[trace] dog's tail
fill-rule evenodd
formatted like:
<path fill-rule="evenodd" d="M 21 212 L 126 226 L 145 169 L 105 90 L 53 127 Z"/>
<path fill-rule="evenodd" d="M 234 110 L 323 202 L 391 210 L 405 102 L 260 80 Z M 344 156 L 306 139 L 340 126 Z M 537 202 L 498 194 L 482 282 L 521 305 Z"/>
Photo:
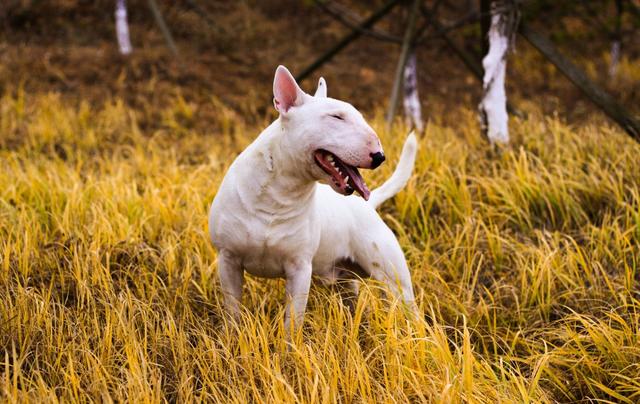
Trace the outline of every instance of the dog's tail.
<path fill-rule="evenodd" d="M 411 175 L 415 163 L 417 148 L 417 140 L 413 130 L 408 136 L 404 144 L 400 159 L 394 172 L 390 178 L 379 187 L 372 191 L 368 202 L 372 207 L 376 208 L 384 202 L 398 193 L 407 183 Z"/>

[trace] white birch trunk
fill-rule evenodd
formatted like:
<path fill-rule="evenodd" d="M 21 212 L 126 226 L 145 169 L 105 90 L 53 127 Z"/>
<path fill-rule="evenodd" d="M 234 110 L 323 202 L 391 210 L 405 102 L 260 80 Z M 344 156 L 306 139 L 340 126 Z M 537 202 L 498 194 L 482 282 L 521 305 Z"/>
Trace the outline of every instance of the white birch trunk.
<path fill-rule="evenodd" d="M 613 39 L 611 46 L 610 55 L 610 62 L 608 72 L 610 80 L 611 79 L 615 78 L 618 71 L 618 67 L 621 55 L 622 22 L 622 17 L 624 5 L 624 0 L 616 0 L 616 8 L 615 29 Z"/>
<path fill-rule="evenodd" d="M 120 53 L 123 55 L 128 55 L 132 52 L 132 48 L 130 40 L 128 23 L 127 20 L 127 13 L 125 0 L 116 0 L 116 9 L 115 13 L 116 25 L 116 29 L 117 39 L 119 47 Z"/>
<path fill-rule="evenodd" d="M 484 74 L 483 81 L 483 98 L 479 106 L 483 126 L 483 130 L 492 144 L 497 142 L 502 143 L 509 143 L 507 104 L 505 88 L 506 60 L 506 56 L 509 46 L 509 38 L 502 28 L 503 27 L 502 14 L 496 11 L 492 16 L 491 26 L 488 34 L 489 38 L 489 50 L 483 61 Z"/>
<path fill-rule="evenodd" d="M 610 58 L 610 63 L 608 72 L 610 78 L 614 78 L 617 74 L 619 62 L 621 54 L 621 44 L 619 40 L 614 40 L 611 45 Z"/>
<path fill-rule="evenodd" d="M 409 121 L 418 132 L 422 132 L 424 128 L 421 112 L 421 107 L 418 90 L 417 75 L 417 63 L 415 49 L 409 55 L 404 71 L 404 94 L 403 105 L 407 121 Z"/>

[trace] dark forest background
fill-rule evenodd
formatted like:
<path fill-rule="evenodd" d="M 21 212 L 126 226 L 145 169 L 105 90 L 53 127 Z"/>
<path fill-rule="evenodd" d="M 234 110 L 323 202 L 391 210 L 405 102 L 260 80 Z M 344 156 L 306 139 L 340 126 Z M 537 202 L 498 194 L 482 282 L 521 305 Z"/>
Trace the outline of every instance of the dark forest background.
<path fill-rule="evenodd" d="M 223 105 L 244 119 L 271 113 L 270 92 L 273 71 L 278 64 L 286 64 L 295 75 L 351 30 L 310 0 L 248 1 L 159 0 L 157 4 L 176 42 L 177 56 L 168 49 L 146 0 L 127 1 L 133 54 L 125 57 L 119 54 L 115 35 L 114 0 L 5 0 L 0 8 L 0 85 L 5 91 L 60 92 L 63 96 L 99 103 L 116 97 L 124 99 L 134 107 L 150 110 L 177 95 L 198 106 L 192 124 L 206 128 L 216 124 L 215 106 Z M 529 0 L 521 3 L 522 21 L 547 35 L 562 52 L 586 71 L 591 79 L 609 91 L 636 115 L 640 110 L 640 8 L 637 0 L 623 0 L 623 13 L 619 21 L 615 0 L 581 0 L 571 1 Z M 398 44 L 363 35 L 301 84 L 309 92 L 321 74 L 328 80 L 330 96 L 345 99 L 366 110 L 384 106 L 388 101 L 400 48 Z M 517 37 L 515 51 L 510 55 L 507 75 L 508 95 L 513 104 L 524 111 L 531 105 L 550 115 L 556 113 L 574 123 L 602 116 L 582 94 L 521 37 Z M 481 93 L 480 82 L 451 50 L 429 21 L 421 17 L 417 25 L 429 24 L 424 32 L 427 39 L 418 46 L 418 77 L 425 119 L 456 120 L 449 112 L 460 106 L 476 107 Z M 447 34 L 480 64 L 482 43 L 478 18 L 480 1 L 464 0 L 439 1 L 436 17 L 443 26 L 462 25 Z M 383 1 L 342 0 L 327 2 L 353 21 L 364 18 L 381 5 Z M 395 37 L 402 37 L 408 7 L 396 7 L 373 28 Z M 611 44 L 616 39 L 621 41 L 621 62 L 615 78 L 608 74 Z M 153 113 L 144 125 L 154 125 Z"/>

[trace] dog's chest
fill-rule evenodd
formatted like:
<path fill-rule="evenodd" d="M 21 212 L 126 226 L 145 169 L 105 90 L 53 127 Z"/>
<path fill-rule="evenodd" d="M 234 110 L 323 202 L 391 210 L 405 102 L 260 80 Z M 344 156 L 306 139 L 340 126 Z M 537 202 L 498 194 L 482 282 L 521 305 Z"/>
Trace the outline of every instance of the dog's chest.
<path fill-rule="evenodd" d="M 245 216 L 232 216 L 220 217 L 216 229 L 216 239 L 223 241 L 218 248 L 222 247 L 240 258 L 244 269 L 249 273 L 255 276 L 266 277 L 283 277 L 285 263 L 297 260 L 301 257 L 312 257 L 319 243 L 319 237 L 314 231 L 313 219 L 308 217 L 291 220 L 279 220 L 270 216 L 263 216 L 247 215 Z"/>
<path fill-rule="evenodd" d="M 309 231 L 308 226 L 302 226 L 298 223 L 290 223 L 286 224 L 273 225 L 263 228 L 264 231 L 252 240 L 253 245 L 246 249 L 243 259 L 243 264 L 246 271 L 256 276 L 271 277 L 279 277 L 284 276 L 284 268 L 286 263 L 297 260 L 301 257 L 306 257 L 311 258 L 313 254 L 313 250 L 317 248 L 318 241 Z"/>
<path fill-rule="evenodd" d="M 244 269 L 251 274 L 264 277 L 283 277 L 285 263 L 310 261 L 317 250 L 320 238 L 320 231 L 316 223 L 314 196 L 315 184 L 265 165 L 264 145 L 260 144 L 254 149 L 247 149 L 234 163 L 227 174 L 213 202 L 210 214 L 210 231 L 214 245 L 220 250 L 224 250 L 241 260 Z"/>

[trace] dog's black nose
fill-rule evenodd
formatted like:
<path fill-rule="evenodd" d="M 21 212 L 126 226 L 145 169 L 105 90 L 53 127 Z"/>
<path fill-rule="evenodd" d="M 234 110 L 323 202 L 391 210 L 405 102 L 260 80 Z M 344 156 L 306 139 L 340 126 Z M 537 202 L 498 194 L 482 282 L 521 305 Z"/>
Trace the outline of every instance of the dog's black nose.
<path fill-rule="evenodd" d="M 382 152 L 378 152 L 376 153 L 370 153 L 370 155 L 372 159 L 371 169 L 374 169 L 381 165 L 384 162 L 385 158 L 384 154 Z"/>

